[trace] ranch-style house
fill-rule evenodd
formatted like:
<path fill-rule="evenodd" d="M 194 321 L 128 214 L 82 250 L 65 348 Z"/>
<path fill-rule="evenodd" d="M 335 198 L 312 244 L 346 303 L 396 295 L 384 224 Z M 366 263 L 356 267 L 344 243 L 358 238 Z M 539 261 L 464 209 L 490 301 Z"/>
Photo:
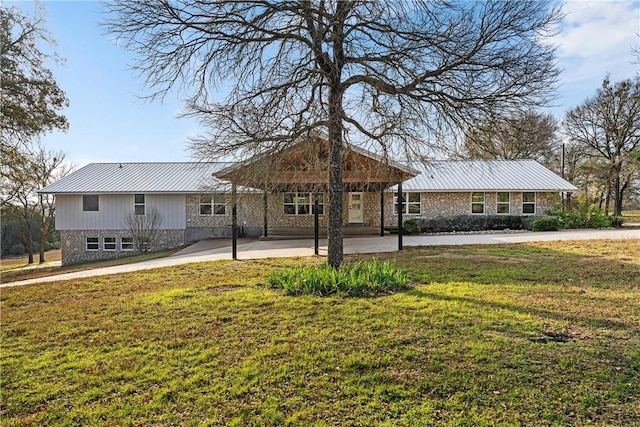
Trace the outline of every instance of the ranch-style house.
<path fill-rule="evenodd" d="M 326 233 L 328 202 L 327 185 L 328 181 L 326 143 L 300 143 L 285 152 L 257 157 L 238 163 L 210 162 L 153 163 L 91 163 L 39 191 L 45 194 L 54 194 L 56 199 L 56 229 L 61 232 L 62 264 L 118 257 L 136 251 L 136 243 L 126 218 L 143 218 L 153 211 L 160 219 L 151 249 L 171 248 L 208 238 L 230 236 L 233 206 L 236 206 L 237 222 L 245 236 L 279 237 L 300 235 L 314 227 L 313 205 L 317 197 L 320 228 Z M 501 160 L 400 162 L 390 161 L 368 151 L 345 144 L 343 168 L 343 223 L 346 235 L 352 230 L 359 234 L 378 234 L 387 227 L 398 227 L 398 206 L 404 218 L 466 214 L 481 215 L 540 215 L 560 203 L 560 192 L 574 192 L 576 187 L 533 160 Z M 397 204 L 400 187 L 404 203 Z"/>

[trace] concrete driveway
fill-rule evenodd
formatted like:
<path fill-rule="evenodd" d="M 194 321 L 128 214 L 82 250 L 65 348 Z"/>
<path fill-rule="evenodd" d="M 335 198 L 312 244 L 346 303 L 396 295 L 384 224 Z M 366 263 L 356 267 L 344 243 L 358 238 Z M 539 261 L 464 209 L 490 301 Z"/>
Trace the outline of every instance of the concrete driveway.
<path fill-rule="evenodd" d="M 616 229 L 614 230 L 570 230 L 554 232 L 490 233 L 404 236 L 403 241 L 405 247 L 422 246 L 437 246 L 517 243 L 543 241 L 559 241 L 605 239 L 640 239 L 640 229 Z M 83 271 L 1 284 L 0 287 L 20 286 L 29 284 L 76 279 L 124 273 L 192 263 L 231 259 L 230 240 L 211 240 L 199 242 L 180 251 L 169 257 L 129 264 Z M 238 259 L 243 260 L 286 257 L 304 257 L 314 255 L 314 244 L 313 239 L 300 240 L 250 241 L 240 240 L 238 246 Z M 344 238 L 344 254 L 370 254 L 396 251 L 398 247 L 398 235 L 381 237 Z M 327 255 L 327 239 L 321 239 L 319 252 L 322 257 Z"/>

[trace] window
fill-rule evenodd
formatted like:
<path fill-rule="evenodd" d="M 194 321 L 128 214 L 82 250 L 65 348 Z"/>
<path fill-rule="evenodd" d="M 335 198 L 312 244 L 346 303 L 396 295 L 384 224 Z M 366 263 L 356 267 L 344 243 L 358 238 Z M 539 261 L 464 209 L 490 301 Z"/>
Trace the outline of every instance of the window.
<path fill-rule="evenodd" d="M 522 192 L 522 214 L 535 214 L 536 208 L 536 192 Z"/>
<path fill-rule="evenodd" d="M 510 212 L 510 193 L 508 192 L 498 192 L 497 195 L 497 213 L 500 214 L 509 214 Z"/>
<path fill-rule="evenodd" d="M 133 238 L 131 237 L 122 237 L 121 240 L 120 245 L 120 249 L 123 251 L 133 251 L 134 249 L 134 245 Z"/>
<path fill-rule="evenodd" d="M 135 194 L 134 197 L 134 207 L 135 215 L 145 215 L 145 195 L 143 194 Z"/>
<path fill-rule="evenodd" d="M 421 214 L 421 193 L 415 192 L 404 192 L 403 195 L 403 214 Z M 394 214 L 398 214 L 398 193 L 394 193 Z"/>
<path fill-rule="evenodd" d="M 89 251 L 95 251 L 99 250 L 99 238 L 97 237 L 86 237 L 86 250 Z"/>
<path fill-rule="evenodd" d="M 115 251 L 116 249 L 116 238 L 114 237 L 104 237 L 103 242 L 103 247 L 105 251 Z"/>
<path fill-rule="evenodd" d="M 309 215 L 313 213 L 313 208 L 314 202 L 313 193 L 284 193 L 284 213 L 288 215 Z M 318 196 L 318 214 L 323 216 L 324 208 L 324 197 L 321 192 Z"/>
<path fill-rule="evenodd" d="M 87 212 L 90 211 L 99 211 L 99 196 L 97 195 L 83 195 L 83 211 Z"/>
<path fill-rule="evenodd" d="M 471 210 L 472 214 L 484 214 L 485 193 L 481 192 L 473 192 L 472 195 L 472 203 Z"/>
<path fill-rule="evenodd" d="M 212 194 L 204 194 L 200 195 L 200 199 L 199 206 L 200 215 L 226 215 L 225 193 L 214 193 Z"/>

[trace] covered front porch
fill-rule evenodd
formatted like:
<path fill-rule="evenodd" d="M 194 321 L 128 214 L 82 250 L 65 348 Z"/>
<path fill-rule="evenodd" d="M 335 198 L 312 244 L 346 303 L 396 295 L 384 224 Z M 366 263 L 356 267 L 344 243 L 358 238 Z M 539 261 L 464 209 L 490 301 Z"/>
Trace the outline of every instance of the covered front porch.
<path fill-rule="evenodd" d="M 215 176 L 232 184 L 232 207 L 235 225 L 244 219 L 236 217 L 237 186 L 252 188 L 260 191 L 262 195 L 262 239 L 303 238 L 312 235 L 316 237 L 325 236 L 330 206 L 328 194 L 328 143 L 326 139 L 316 137 L 298 143 L 280 152 L 253 158 L 220 171 Z M 385 235 L 385 216 L 393 215 L 393 194 L 386 190 L 396 184 L 402 195 L 402 182 L 414 177 L 418 173 L 410 168 L 357 147 L 345 144 L 343 154 L 342 222 L 344 236 Z M 401 208 L 397 223 L 402 224 Z"/>

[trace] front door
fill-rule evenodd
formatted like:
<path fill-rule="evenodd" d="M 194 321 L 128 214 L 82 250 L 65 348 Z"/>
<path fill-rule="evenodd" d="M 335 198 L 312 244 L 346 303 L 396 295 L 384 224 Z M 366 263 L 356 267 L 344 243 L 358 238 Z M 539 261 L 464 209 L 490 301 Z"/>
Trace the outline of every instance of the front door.
<path fill-rule="evenodd" d="M 349 195 L 349 204 L 348 217 L 349 223 L 363 223 L 363 192 L 350 192 Z"/>

